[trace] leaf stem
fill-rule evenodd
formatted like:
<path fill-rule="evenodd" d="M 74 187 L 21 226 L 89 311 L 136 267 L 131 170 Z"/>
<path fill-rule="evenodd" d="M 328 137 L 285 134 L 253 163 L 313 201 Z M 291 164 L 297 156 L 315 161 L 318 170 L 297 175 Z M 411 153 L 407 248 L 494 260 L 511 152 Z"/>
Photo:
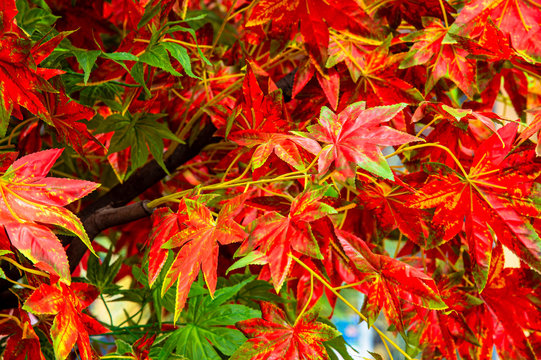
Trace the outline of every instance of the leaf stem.
<path fill-rule="evenodd" d="M 297 317 L 295 321 L 294 326 L 296 326 L 298 322 L 302 317 L 306 311 L 310 303 L 313 296 L 314 288 L 314 277 L 312 273 L 310 273 L 310 292 L 307 300 L 303 308 Z"/>
<path fill-rule="evenodd" d="M 40 276 L 49 277 L 49 274 L 46 273 L 41 271 L 25 267 L 14 260 L 8 257 L 4 256 L 0 256 L 0 261 L 3 260 L 8 262 L 20 269 L 20 270 Z"/>
<path fill-rule="evenodd" d="M 363 314 L 354 306 L 348 301 L 324 279 L 315 272 L 303 262 L 299 259 L 290 253 L 289 256 L 300 265 L 307 270 L 327 288 L 336 296 L 341 300 L 360 317 L 360 318 L 368 323 L 368 320 L 364 314 Z M 408 360 L 414 360 L 404 351 L 393 341 L 384 333 L 375 326 L 373 325 L 371 326 L 379 335 L 383 341 L 387 341 L 391 344 Z"/>
<path fill-rule="evenodd" d="M 439 2 L 441 9 L 445 25 L 446 28 L 449 28 L 449 25 L 445 8 L 443 0 L 439 0 Z"/>
<path fill-rule="evenodd" d="M 410 146 L 400 149 L 399 149 L 394 152 L 384 157 L 387 159 L 400 153 L 406 151 L 427 147 L 436 147 L 441 149 L 445 151 L 450 155 L 457 165 L 463 174 L 466 179 L 468 179 L 468 174 L 465 170 L 460 162 L 456 157 L 451 151 L 450 149 L 442 145 L 435 143 L 424 143 L 426 144 L 422 144 Z"/>

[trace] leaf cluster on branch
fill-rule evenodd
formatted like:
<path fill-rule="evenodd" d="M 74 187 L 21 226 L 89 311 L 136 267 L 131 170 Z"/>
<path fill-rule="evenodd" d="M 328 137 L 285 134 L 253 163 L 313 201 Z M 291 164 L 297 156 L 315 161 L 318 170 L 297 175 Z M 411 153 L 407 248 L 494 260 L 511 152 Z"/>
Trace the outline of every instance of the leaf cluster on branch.
<path fill-rule="evenodd" d="M 541 113 L 541 5 L 531 0 L 292 0 L 4 0 L 0 2 L 0 353 L 3 359 L 234 359 L 351 359 L 352 349 L 331 321 L 337 303 L 342 303 L 377 332 L 391 360 L 398 353 L 406 359 L 492 359 L 494 348 L 501 359 L 537 359 L 541 357 L 540 147 Z M 351 295 L 362 294 L 365 303 L 356 307 Z M 389 329 L 374 324 L 382 312 Z M 120 300 L 134 309 L 114 310 Z M 403 348 L 392 339 L 402 337 Z"/>

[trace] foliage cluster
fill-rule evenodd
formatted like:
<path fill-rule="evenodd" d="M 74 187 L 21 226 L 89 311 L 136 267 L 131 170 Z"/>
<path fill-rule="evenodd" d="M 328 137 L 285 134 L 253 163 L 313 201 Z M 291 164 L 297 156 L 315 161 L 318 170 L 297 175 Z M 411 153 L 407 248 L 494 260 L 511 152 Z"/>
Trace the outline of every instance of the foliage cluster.
<path fill-rule="evenodd" d="M 35 359 L 304 359 L 349 358 L 343 338 L 320 308 L 343 302 L 371 326 L 382 311 L 392 331 L 407 343 L 401 349 L 381 329 L 376 329 L 387 349 L 396 347 L 406 359 L 491 359 L 494 347 L 502 359 L 537 359 L 541 357 L 540 161 L 541 147 L 536 139 L 541 127 L 541 5 L 531 0 L 94 0 L 1 0 L 0 5 L 0 343 L 4 360 Z M 345 288 L 364 294 L 364 304 L 358 310 L 342 293 Z M 111 312 L 109 308 L 120 300 L 135 304 L 135 312 Z M 97 298 L 108 313 L 96 320 Z"/>

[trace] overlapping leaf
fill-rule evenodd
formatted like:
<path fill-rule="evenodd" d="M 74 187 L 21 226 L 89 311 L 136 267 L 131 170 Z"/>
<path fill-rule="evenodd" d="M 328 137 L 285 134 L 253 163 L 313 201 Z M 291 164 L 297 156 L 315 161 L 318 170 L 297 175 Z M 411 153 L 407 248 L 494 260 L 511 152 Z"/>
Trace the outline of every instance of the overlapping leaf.
<path fill-rule="evenodd" d="M 83 360 L 93 360 L 92 351 L 89 340 L 89 335 L 105 333 L 109 330 L 103 326 L 96 320 L 81 311 L 90 305 L 99 294 L 96 288 L 88 284 L 82 283 L 72 283 L 70 287 L 60 282 L 57 286 L 42 284 L 28 298 L 25 303 L 23 308 L 37 315 L 54 315 L 55 317 L 50 331 L 56 358 L 62 360 L 66 358 L 70 353 L 74 345 L 77 343 L 80 355 Z"/>
<path fill-rule="evenodd" d="M 175 319 L 179 318 L 180 312 L 184 306 L 191 285 L 197 276 L 201 267 L 209 291 L 213 295 L 216 288 L 219 244 L 224 245 L 241 241 L 247 236 L 241 226 L 233 220 L 231 216 L 238 205 L 231 201 L 223 207 L 216 221 L 208 208 L 199 201 L 190 199 L 184 199 L 185 209 L 188 218 L 186 222 L 187 227 L 172 236 L 162 247 L 168 249 L 180 248 L 176 254 L 175 259 L 167 271 L 162 287 L 162 295 L 174 284 L 177 283 L 177 288 L 175 306 Z M 174 222 L 169 223 L 174 226 Z"/>
<path fill-rule="evenodd" d="M 328 355 L 322 343 L 338 336 L 336 329 L 317 321 L 317 314 L 313 311 L 307 312 L 297 319 L 293 325 L 287 320 L 284 312 L 273 303 L 261 302 L 262 318 L 242 321 L 237 323 L 237 327 L 250 339 L 236 351 L 230 359 L 235 360 L 252 360 L 275 359 L 293 360 L 310 359 L 329 359 Z"/>
<path fill-rule="evenodd" d="M 69 267 L 65 251 L 53 231 L 55 226 L 69 233 L 77 236 L 91 249 L 90 242 L 81 222 L 75 215 L 63 207 L 73 201 L 86 195 L 97 188 L 98 184 L 88 181 L 45 177 L 62 152 L 62 149 L 51 149 L 26 156 L 13 162 L 0 178 L 0 221 L 5 228 L 14 247 L 42 269 L 57 274 L 64 282 L 69 283 L 70 279 Z"/>
<path fill-rule="evenodd" d="M 479 33 L 490 18 L 502 31 L 510 36 L 513 46 L 529 55 L 539 57 L 541 53 L 539 46 L 541 39 L 541 30 L 539 22 L 541 15 L 541 5 L 536 2 L 528 0 L 496 0 L 492 1 L 484 0 L 470 0 L 465 5 L 455 22 L 456 26 L 462 27 L 462 31 L 473 36 Z"/>
<path fill-rule="evenodd" d="M 260 316 L 260 312 L 244 305 L 225 303 L 235 296 L 246 285 L 253 281 L 253 276 L 232 286 L 221 288 L 214 293 L 214 297 L 208 296 L 200 296 L 190 302 L 185 324 L 174 331 L 163 346 L 157 360 L 170 360 L 172 351 L 181 356 L 185 356 L 190 359 L 201 359 L 218 360 L 222 359 L 219 353 L 231 356 L 235 351 L 246 339 L 241 332 L 233 327 L 235 323 Z"/>
<path fill-rule="evenodd" d="M 456 41 L 452 39 L 449 34 L 449 30 L 440 20 L 433 20 L 425 24 L 425 28 L 421 31 L 416 32 L 405 37 L 405 41 L 413 41 L 414 44 L 400 66 L 404 68 L 416 65 L 429 64 L 431 69 L 429 81 L 427 82 L 425 90 L 429 92 L 438 80 L 445 76 L 452 80 L 466 95 L 472 99 L 476 91 L 475 84 L 475 76 L 476 64 L 474 60 L 468 58 L 468 52 L 456 45 Z"/>
<path fill-rule="evenodd" d="M 369 298 L 364 309 L 370 325 L 376 320 L 381 309 L 385 312 L 387 319 L 394 324 L 400 332 L 404 330 L 404 318 L 402 301 L 431 309 L 444 309 L 448 306 L 443 302 L 433 279 L 420 270 L 398 260 L 386 256 L 373 253 L 365 242 L 354 235 L 343 231 L 338 231 L 338 237 L 347 255 L 357 266 L 359 270 L 364 276 L 364 290 Z"/>
<path fill-rule="evenodd" d="M 298 195 L 291 203 L 289 213 L 285 216 L 275 211 L 268 212 L 263 216 L 255 220 L 251 227 L 250 237 L 243 243 L 239 252 L 244 255 L 250 251 L 256 249 L 265 254 L 276 291 L 280 290 L 290 269 L 292 259 L 288 256 L 293 250 L 312 257 L 321 258 L 319 247 L 312 233 L 310 222 L 336 212 L 332 207 L 320 201 L 326 189 L 324 186 L 317 189 L 308 190 Z"/>
<path fill-rule="evenodd" d="M 392 171 L 378 146 L 388 146 L 397 145 L 413 141 L 419 141 L 420 139 L 406 133 L 401 132 L 387 126 L 379 126 L 393 118 L 407 105 L 401 104 L 365 109 L 365 102 L 360 102 L 350 105 L 337 115 L 326 107 L 322 107 L 319 119 L 319 124 L 308 127 L 311 137 L 325 144 L 320 154 L 318 162 L 318 169 L 320 174 L 325 173 L 334 162 L 336 170 L 346 177 L 352 177 L 355 173 L 357 166 L 388 179 L 393 179 Z"/>
<path fill-rule="evenodd" d="M 0 334 L 8 337 L 3 354 L 3 360 L 29 360 L 27 359 L 46 360 L 42 353 L 39 338 L 31 324 L 30 318 L 26 312 L 17 309 L 13 314 L 1 314 L 3 319 L 2 327 L 0 330 Z"/>
<path fill-rule="evenodd" d="M 319 66 L 326 58 L 326 52 L 329 40 L 329 26 L 339 30 L 348 29 L 355 32 L 368 33 L 371 26 L 373 30 L 376 26 L 357 3 L 351 0 L 341 1 L 334 0 L 328 1 L 315 0 L 301 1 L 266 0 L 257 2 L 247 22 L 248 26 L 258 25 L 272 21 L 275 27 L 285 26 L 290 27 L 300 20 L 300 30 L 309 54 L 314 61 L 314 66 Z"/>
<path fill-rule="evenodd" d="M 498 240 L 508 247 L 521 259 L 536 269 L 541 269 L 541 261 L 536 243 L 539 238 L 528 223 L 514 208 L 514 201 L 520 201 L 527 197 L 533 179 L 531 175 L 521 173 L 519 169 L 503 169 L 499 167 L 509 152 L 517 130 L 516 124 L 508 124 L 480 145 L 474 157 L 473 164 L 468 173 L 462 174 L 432 175 L 427 183 L 412 199 L 409 206 L 423 209 L 436 208 L 432 222 L 441 232 L 441 241 L 448 241 L 460 232 L 465 225 L 470 255 L 475 265 L 474 277 L 481 290 L 485 283 L 494 241 Z"/>

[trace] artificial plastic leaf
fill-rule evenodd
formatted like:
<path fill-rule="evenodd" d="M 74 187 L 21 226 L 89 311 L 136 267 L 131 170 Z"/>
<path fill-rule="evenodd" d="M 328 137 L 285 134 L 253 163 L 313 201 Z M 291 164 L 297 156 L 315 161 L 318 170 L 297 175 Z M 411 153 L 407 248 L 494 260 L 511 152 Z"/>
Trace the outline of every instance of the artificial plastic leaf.
<path fill-rule="evenodd" d="M 486 282 L 493 244 L 495 239 L 507 246 L 521 259 L 536 269 L 541 270 L 541 261 L 537 244 L 539 237 L 524 218 L 517 211 L 514 204 L 527 196 L 533 180 L 531 176 L 521 173 L 519 169 L 507 169 L 499 167 L 510 150 L 517 131 L 517 125 L 512 123 L 505 126 L 480 145 L 475 154 L 472 165 L 468 173 L 460 174 L 451 173 L 446 176 L 436 174 L 429 177 L 426 185 L 416 194 L 412 196 L 409 206 L 422 209 L 436 208 L 432 222 L 440 233 L 442 241 L 448 241 L 460 232 L 465 224 L 469 252 L 474 264 L 474 278 L 479 288 L 483 289 Z"/>
<path fill-rule="evenodd" d="M 310 359 L 328 359 L 329 357 L 322 343 L 339 336 L 339 332 L 330 326 L 317 321 L 317 312 L 309 311 L 300 316 L 293 325 L 287 320 L 284 312 L 274 304 L 266 302 L 261 303 L 262 318 L 242 321 L 238 322 L 236 326 L 250 339 L 232 355 L 231 360 L 252 360 L 275 359 L 293 360 Z"/>
<path fill-rule="evenodd" d="M 175 306 L 175 320 L 177 320 L 184 305 L 191 285 L 201 269 L 206 283 L 211 295 L 213 295 L 216 288 L 219 244 L 225 245 L 241 241 L 247 236 L 241 226 L 232 219 L 231 215 L 234 211 L 234 202 L 229 202 L 224 206 L 215 220 L 208 208 L 197 200 L 184 199 L 184 210 L 187 214 L 186 228 L 173 235 L 162 247 L 171 249 L 180 248 L 175 259 L 166 273 L 162 288 L 162 296 L 176 281 L 177 287 Z"/>
<path fill-rule="evenodd" d="M 405 68 L 417 65 L 428 64 L 430 71 L 430 77 L 424 90 L 428 93 L 436 83 L 440 79 L 445 76 L 449 77 L 468 97 L 472 98 L 476 92 L 475 83 L 476 71 L 476 65 L 475 60 L 468 58 L 468 52 L 460 47 L 456 45 L 456 41 L 450 36 L 449 29 L 439 20 L 434 19 L 426 24 L 424 29 L 406 36 L 403 40 L 415 42 L 399 67 Z"/>
<path fill-rule="evenodd" d="M 70 274 L 66 254 L 58 239 L 51 229 L 57 227 L 77 236 L 93 251 L 89 239 L 79 218 L 63 207 L 77 199 L 83 197 L 97 188 L 98 184 L 88 181 L 45 177 L 57 159 L 61 154 L 63 149 L 52 149 L 32 154 L 21 158 L 13 162 L 0 178 L 0 222 L 6 230 L 13 246 L 43 270 L 58 274 L 64 282 L 70 283 Z"/>
<path fill-rule="evenodd" d="M 292 260 L 288 255 L 294 250 L 311 257 L 322 258 L 318 245 L 313 235 L 310 223 L 329 214 L 336 213 L 335 209 L 320 201 L 328 187 L 322 187 L 315 189 L 307 190 L 297 196 L 291 203 L 287 217 L 275 211 L 268 212 L 251 224 L 251 235 L 239 248 L 240 254 L 246 254 L 253 250 L 258 250 L 265 255 L 270 268 L 271 275 L 276 292 L 279 292 L 288 274 Z"/>
<path fill-rule="evenodd" d="M 91 285 L 83 283 L 73 283 L 69 286 L 59 282 L 56 286 L 52 285 L 42 284 L 29 296 L 24 305 L 23 309 L 38 315 L 54 315 L 55 317 L 50 331 L 56 358 L 62 360 L 66 358 L 70 353 L 76 342 L 82 360 L 92 360 L 93 358 L 89 339 L 89 335 L 94 335 L 108 332 L 108 329 L 103 326 L 96 320 L 81 311 L 90 305 L 99 294 L 96 288 Z"/>
<path fill-rule="evenodd" d="M 337 115 L 326 107 L 322 107 L 318 125 L 312 125 L 308 127 L 311 137 L 325 144 L 318 159 L 318 170 L 320 174 L 324 174 L 334 162 L 336 170 L 346 177 L 353 177 L 357 167 L 361 168 L 387 179 L 394 179 L 393 174 L 378 145 L 390 146 L 402 144 L 413 141 L 417 141 L 421 139 L 386 126 L 379 125 L 394 118 L 407 104 L 399 104 L 365 109 L 365 102 L 358 102 L 348 106 Z"/>
<path fill-rule="evenodd" d="M 231 327 L 237 322 L 261 316 L 259 311 L 240 304 L 225 304 L 245 286 L 254 280 L 253 276 L 234 285 L 216 290 L 214 297 L 208 296 L 200 296 L 196 299 L 190 300 L 186 317 L 186 324 L 173 332 L 164 345 L 157 360 L 169 360 L 174 349 L 177 355 L 183 355 L 190 359 L 206 359 L 217 360 L 222 359 L 216 349 L 229 357 L 246 339 L 240 331 Z"/>
<path fill-rule="evenodd" d="M 395 325 L 400 332 L 404 330 L 404 318 L 402 300 L 425 308 L 441 310 L 448 308 L 441 298 L 433 279 L 422 271 L 405 263 L 387 256 L 373 253 L 366 242 L 352 234 L 344 231 L 337 231 L 338 238 L 346 254 L 357 266 L 363 277 L 363 291 L 368 297 L 364 310 L 368 319 L 369 327 L 376 320 L 381 309 L 383 309 L 387 319 Z"/>

